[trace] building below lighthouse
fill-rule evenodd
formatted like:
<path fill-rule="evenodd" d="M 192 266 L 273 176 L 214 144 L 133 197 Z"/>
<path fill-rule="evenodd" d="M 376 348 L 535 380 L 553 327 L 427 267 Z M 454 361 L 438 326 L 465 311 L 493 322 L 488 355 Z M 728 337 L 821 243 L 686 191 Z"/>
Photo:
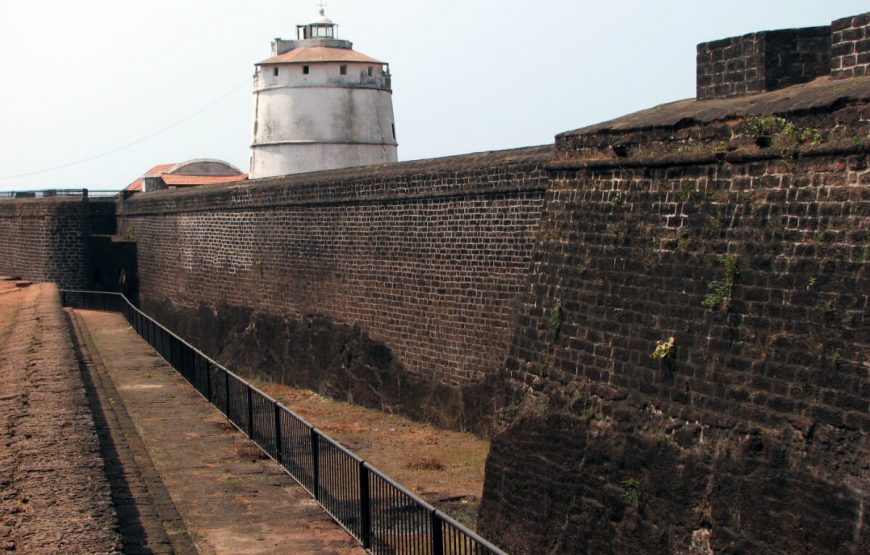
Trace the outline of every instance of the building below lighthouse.
<path fill-rule="evenodd" d="M 337 39 L 337 25 L 321 11 L 313 23 L 297 26 L 297 40 L 274 39 L 271 57 L 256 64 L 254 88 L 250 178 L 254 179 L 305 172 L 393 162 L 397 162 L 397 145 L 392 102 L 391 78 L 388 64 L 353 50 L 351 41 Z"/>

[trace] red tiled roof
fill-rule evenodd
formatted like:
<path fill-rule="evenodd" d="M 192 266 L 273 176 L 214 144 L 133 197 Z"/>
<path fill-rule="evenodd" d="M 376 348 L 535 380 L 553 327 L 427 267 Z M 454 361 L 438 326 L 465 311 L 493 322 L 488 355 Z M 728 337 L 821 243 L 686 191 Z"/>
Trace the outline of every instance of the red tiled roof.
<path fill-rule="evenodd" d="M 324 47 L 309 47 L 307 48 L 297 48 L 283 54 L 269 58 L 258 63 L 257 65 L 270 64 L 291 64 L 317 62 L 356 62 L 378 64 L 386 64 L 383 62 L 356 51 L 348 49 Z"/>
<path fill-rule="evenodd" d="M 170 186 L 201 185 L 224 183 L 237 181 L 241 181 L 247 179 L 247 174 L 241 174 L 221 176 L 207 175 L 184 175 L 165 173 L 162 176 L 163 181 Z"/>
<path fill-rule="evenodd" d="M 240 173 L 228 175 L 201 175 L 175 174 L 170 172 L 180 165 L 176 163 L 170 164 L 160 164 L 153 167 L 141 177 L 137 179 L 124 189 L 128 191 L 143 191 L 143 185 L 142 178 L 148 176 L 160 176 L 165 184 L 172 187 L 216 184 L 247 180 L 248 175 L 244 173 Z"/>
<path fill-rule="evenodd" d="M 160 164 L 155 166 L 143 175 L 145 176 L 155 174 L 160 174 L 169 171 L 177 165 L 175 162 L 171 164 Z M 143 187 L 142 178 L 140 177 L 125 188 L 125 190 L 134 191 L 142 191 Z"/>

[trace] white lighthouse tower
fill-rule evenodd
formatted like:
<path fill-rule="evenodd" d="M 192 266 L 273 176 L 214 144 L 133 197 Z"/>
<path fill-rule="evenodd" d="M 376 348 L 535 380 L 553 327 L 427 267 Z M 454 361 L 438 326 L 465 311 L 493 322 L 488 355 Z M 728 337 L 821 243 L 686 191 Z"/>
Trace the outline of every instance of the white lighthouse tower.
<path fill-rule="evenodd" d="M 256 64 L 250 175 L 252 179 L 296 173 L 391 162 L 397 161 L 397 146 L 392 103 L 391 81 L 388 64 L 353 50 L 351 41 L 337 39 L 336 24 L 320 9 L 320 15 L 312 23 L 297 26 L 297 40 L 275 39 L 272 43 L 272 57 Z"/>

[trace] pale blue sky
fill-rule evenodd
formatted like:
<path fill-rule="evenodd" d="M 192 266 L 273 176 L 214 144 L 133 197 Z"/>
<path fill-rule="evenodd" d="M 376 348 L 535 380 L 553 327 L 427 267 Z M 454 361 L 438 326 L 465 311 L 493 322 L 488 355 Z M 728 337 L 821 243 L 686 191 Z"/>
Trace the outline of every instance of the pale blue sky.
<path fill-rule="evenodd" d="M 549 143 L 555 134 L 670 101 L 694 96 L 695 47 L 697 43 L 761 30 L 829 24 L 833 19 L 868 11 L 867 1 L 752 0 L 596 1 L 464 0 L 330 0 L 326 11 L 339 25 L 339 36 L 353 41 L 355 49 L 391 63 L 400 160 L 413 159 Z M 0 0 L 0 78 L 3 84 L 0 111 L 0 189 L 83 187 L 94 189 L 120 189 L 155 164 L 204 157 L 222 158 L 248 171 L 252 64 L 267 57 L 273 37 L 293 38 L 296 23 L 305 23 L 316 14 L 316 2 L 307 0 L 63 0 Z M 15 177 L 101 154 L 151 135 L 198 112 L 196 116 L 150 139 L 88 162 L 48 172 Z"/>

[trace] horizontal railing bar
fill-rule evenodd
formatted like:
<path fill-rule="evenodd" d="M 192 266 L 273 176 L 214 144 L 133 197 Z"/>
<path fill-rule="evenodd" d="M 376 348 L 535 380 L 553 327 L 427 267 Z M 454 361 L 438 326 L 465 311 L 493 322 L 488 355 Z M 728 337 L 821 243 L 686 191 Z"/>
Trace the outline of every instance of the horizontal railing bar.
<path fill-rule="evenodd" d="M 467 536 L 474 541 L 480 544 L 494 553 L 503 555 L 507 555 L 505 552 L 477 534 L 476 532 L 472 531 L 442 511 L 435 508 L 435 514 L 444 522 L 455 528 Z"/>
<path fill-rule="evenodd" d="M 424 509 L 428 511 L 436 511 L 437 509 L 427 502 L 415 494 L 396 482 L 381 471 L 375 467 L 364 461 L 365 468 L 386 482 L 390 485 L 409 497 L 417 503 Z"/>
<path fill-rule="evenodd" d="M 365 463 L 364 459 L 363 459 L 329 436 L 321 432 L 318 428 L 314 427 L 313 429 L 318 435 L 320 437 L 345 454 L 349 456 L 354 459 L 358 463 L 363 464 Z"/>
<path fill-rule="evenodd" d="M 440 510 L 436 508 L 400 484 L 329 436 L 325 434 L 291 410 L 270 396 L 214 360 L 145 313 L 133 304 L 122 293 L 81 290 L 60 290 L 60 294 L 102 295 L 119 297 L 134 311 L 215 367 L 235 379 L 243 386 L 258 393 L 269 403 L 273 403 L 304 426 L 341 452 L 347 455 L 364 469 L 370 472 L 404 495 L 421 509 L 430 513 L 465 536 L 480 547 L 498 555 L 506 555 L 506 553 Z M 262 445 L 258 442 L 244 429 L 230 418 L 228 405 L 227 410 L 227 419 L 231 425 L 248 437 L 266 456 L 277 464 L 296 482 L 306 491 L 315 498 L 317 502 L 342 528 L 359 541 L 362 540 L 343 521 L 318 499 L 316 495 L 298 479 Z M 201 396 L 214 405 L 195 385 L 194 390 Z M 171 366 L 175 366 L 168 360 L 164 359 Z M 319 487 L 315 482 L 314 487 Z"/>

